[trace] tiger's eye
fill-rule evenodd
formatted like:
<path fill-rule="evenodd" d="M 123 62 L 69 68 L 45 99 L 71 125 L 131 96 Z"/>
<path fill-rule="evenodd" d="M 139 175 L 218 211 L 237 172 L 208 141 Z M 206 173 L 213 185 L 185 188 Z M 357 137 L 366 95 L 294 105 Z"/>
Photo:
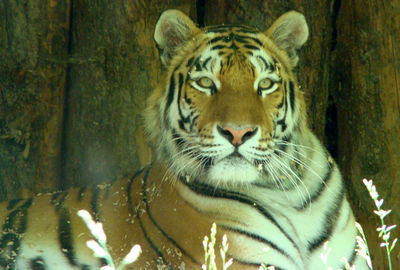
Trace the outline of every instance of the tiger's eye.
<path fill-rule="evenodd" d="M 258 84 L 259 89 L 266 89 L 270 88 L 273 84 L 273 83 L 270 79 L 266 78 L 261 80 L 260 79 L 259 86 Z"/>
<path fill-rule="evenodd" d="M 198 85 L 204 88 L 209 88 L 213 87 L 214 83 L 213 82 L 210 78 L 204 77 L 201 78 L 196 81 L 196 82 Z"/>

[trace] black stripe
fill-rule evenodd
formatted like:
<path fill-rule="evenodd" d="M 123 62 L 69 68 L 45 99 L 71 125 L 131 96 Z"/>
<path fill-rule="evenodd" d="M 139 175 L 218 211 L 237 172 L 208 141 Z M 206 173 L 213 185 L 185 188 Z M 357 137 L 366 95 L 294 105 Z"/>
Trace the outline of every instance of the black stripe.
<path fill-rule="evenodd" d="M 99 222 L 101 219 L 100 215 L 99 202 L 100 192 L 101 192 L 100 188 L 96 185 L 95 184 L 92 188 L 92 194 L 90 203 L 92 215 L 93 219 L 97 222 Z"/>
<path fill-rule="evenodd" d="M 6 232 L 6 234 L 3 230 L 3 235 L 0 240 L 0 252 L 1 250 L 0 257 L 0 265 L 5 265 L 10 266 L 10 269 L 14 269 L 14 265 L 15 265 L 17 257 L 19 253 L 20 245 L 20 240 L 18 236 L 18 235 L 13 232 Z"/>
<path fill-rule="evenodd" d="M 227 46 L 223 45 L 216 45 L 212 47 L 211 46 L 211 50 L 217 50 L 225 48 L 227 48 Z"/>
<path fill-rule="evenodd" d="M 219 36 L 217 37 L 216 37 L 210 40 L 210 41 L 207 43 L 211 45 L 212 44 L 222 40 L 226 42 L 226 41 L 230 41 L 226 39 L 230 36 Z"/>
<path fill-rule="evenodd" d="M 263 70 L 272 71 L 272 64 L 268 62 L 265 58 L 261 56 L 257 56 L 257 58 L 261 60 L 263 62 L 265 69 Z"/>
<path fill-rule="evenodd" d="M 58 225 L 60 248 L 61 246 L 61 251 L 67 259 L 70 265 L 74 266 L 78 265 L 76 261 L 75 253 L 72 240 L 73 240 L 72 233 L 71 221 L 70 216 L 68 210 L 63 207 L 61 207 L 57 210 L 59 217 Z"/>
<path fill-rule="evenodd" d="M 215 33 L 226 33 L 230 30 L 228 29 L 207 29 L 206 33 L 212 32 Z"/>
<path fill-rule="evenodd" d="M 279 119 L 276 123 L 281 126 L 282 132 L 284 132 L 286 130 L 287 126 L 286 121 L 285 123 L 287 111 L 286 107 L 287 109 L 287 105 L 285 108 L 284 116 L 280 121 Z"/>
<path fill-rule="evenodd" d="M 193 63 L 194 59 L 194 57 L 190 57 L 192 58 L 189 58 L 187 62 L 186 67 L 191 67 Z"/>
<path fill-rule="evenodd" d="M 202 65 L 203 69 L 206 69 L 206 66 L 208 62 L 212 59 L 211 56 L 206 59 L 204 61 Z"/>
<path fill-rule="evenodd" d="M 237 29 L 234 31 L 244 33 L 249 33 L 253 34 L 258 33 L 260 32 L 257 30 L 243 29 Z"/>
<path fill-rule="evenodd" d="M 193 104 L 192 103 L 192 100 L 187 96 L 187 92 L 185 92 L 184 97 L 185 102 L 189 105 Z"/>
<path fill-rule="evenodd" d="M 33 270 L 46 270 L 47 268 L 44 261 L 42 257 L 37 257 L 35 258 L 30 260 L 30 268 Z"/>
<path fill-rule="evenodd" d="M 214 161 L 215 160 L 211 157 L 204 156 L 200 157 L 201 156 L 197 155 L 196 158 L 203 166 L 204 169 L 208 169 L 213 165 Z"/>
<path fill-rule="evenodd" d="M 247 31 L 251 31 L 258 32 L 257 30 L 249 26 L 237 24 L 223 24 L 225 25 L 220 25 L 210 26 L 206 27 L 205 30 L 207 32 L 213 32 L 216 30 L 222 30 L 229 31 L 227 30 L 240 31 L 244 30 Z M 234 28 L 236 29 L 231 29 Z"/>
<path fill-rule="evenodd" d="M 137 212 L 134 208 L 133 204 L 133 200 L 131 192 L 131 188 L 133 184 L 144 171 L 144 174 L 143 179 L 147 179 L 148 176 L 150 172 L 152 166 L 150 163 L 149 165 L 144 167 L 138 171 L 130 178 L 126 189 L 127 193 L 128 203 L 128 207 L 129 213 L 134 214 Z M 143 225 L 140 215 L 137 215 L 138 221 L 139 221 L 139 225 L 147 242 L 148 242 L 150 246 L 160 258 L 164 261 L 165 261 L 164 257 L 162 253 L 153 242 L 147 233 Z"/>
<path fill-rule="evenodd" d="M 138 170 L 129 178 L 128 183 L 125 190 L 127 193 L 128 202 L 132 202 L 132 196 L 131 192 L 132 186 L 137 180 L 142 173 L 150 168 L 151 168 L 151 164 L 147 164 L 149 165 L 145 166 Z M 129 211 L 130 214 L 133 215 L 137 212 L 135 211 L 134 211 L 133 207 L 130 203 L 128 207 Z"/>
<path fill-rule="evenodd" d="M 163 267 L 164 266 L 166 265 L 165 262 L 166 261 L 163 254 L 154 243 L 147 233 L 147 232 L 145 229 L 141 219 L 139 215 L 138 218 L 138 222 L 141 229 L 143 233 L 143 235 L 153 251 L 157 254 L 157 262 L 159 257 L 160 258 L 162 262 Z M 172 267 L 170 266 L 167 267 L 170 269 L 172 269 Z"/>
<path fill-rule="evenodd" d="M 19 202 L 23 201 L 23 199 L 14 199 L 9 201 L 6 209 L 8 210 L 12 210 Z"/>
<path fill-rule="evenodd" d="M 139 225 L 143 233 L 143 235 L 150 246 L 157 255 L 159 259 L 160 257 L 164 266 L 165 265 L 168 266 L 168 269 L 173 269 L 170 265 L 166 264 L 166 261 L 163 254 L 159 248 L 158 250 L 158 248 L 147 233 L 146 229 L 145 229 L 142 221 L 140 215 L 137 215 L 138 221 L 139 221 Z M 142 184 L 143 186 L 143 181 L 147 181 L 150 171 L 151 167 L 147 167 L 144 173 Z M 132 205 L 131 196 L 128 196 L 128 201 L 130 208 L 131 208 Z M 133 213 L 133 209 L 130 209 L 131 211 L 129 211 Z"/>
<path fill-rule="evenodd" d="M 251 37 L 247 36 L 249 37 L 245 37 L 252 40 L 258 44 L 259 46 L 263 46 L 263 43 L 257 38 Z"/>
<path fill-rule="evenodd" d="M 180 116 L 180 120 L 184 122 L 182 123 L 181 122 L 180 128 L 186 131 L 186 130 L 183 124 L 184 123 L 190 123 L 190 115 L 186 117 L 183 114 L 181 108 L 181 104 L 180 99 L 181 101 L 181 95 L 184 82 L 184 75 L 181 73 L 179 73 L 178 76 L 178 93 L 177 100 L 178 112 Z"/>
<path fill-rule="evenodd" d="M 77 266 L 72 240 L 72 234 L 71 221 L 68 210 L 63 206 L 66 198 L 67 194 L 66 192 L 59 192 L 52 194 L 50 201 L 58 215 L 58 230 L 59 236 L 58 234 L 61 250 L 61 251 L 67 259 L 71 266 Z"/>
<path fill-rule="evenodd" d="M 287 86 L 287 82 L 285 81 L 283 82 L 285 91 L 284 100 L 285 101 L 284 104 L 285 104 L 284 109 L 284 114 L 282 118 L 280 120 L 276 121 L 276 124 L 281 126 L 282 128 L 282 132 L 284 132 L 285 131 L 287 127 L 286 120 L 288 109 L 288 104 L 287 91 L 288 93 Z"/>
<path fill-rule="evenodd" d="M 196 116 L 192 118 L 190 125 L 190 132 L 192 132 L 195 124 L 199 116 L 200 115 L 196 115 Z"/>
<path fill-rule="evenodd" d="M 293 81 L 289 81 L 289 88 L 290 104 L 292 112 L 294 112 L 295 106 L 295 98 L 294 85 Z"/>
<path fill-rule="evenodd" d="M 198 71 L 202 71 L 202 67 L 199 61 L 196 61 L 194 65 L 195 66 L 195 70 Z"/>
<path fill-rule="evenodd" d="M 332 205 L 331 209 L 328 210 L 325 214 L 324 220 L 320 223 L 324 226 L 320 234 L 317 238 L 310 241 L 309 240 L 308 249 L 311 253 L 312 252 L 321 247 L 323 243 L 325 243 L 329 238 L 331 236 L 335 226 L 336 226 L 337 219 L 344 199 L 344 190 L 343 183 L 341 187 L 341 188 L 334 202 Z"/>
<path fill-rule="evenodd" d="M 243 46 L 248 49 L 255 50 L 259 50 L 261 49 L 257 47 L 252 45 L 246 44 Z"/>
<path fill-rule="evenodd" d="M 258 235 L 254 234 L 250 232 L 244 231 L 240 229 L 222 225 L 219 225 L 217 226 L 226 230 L 235 232 L 236 233 L 242 234 L 252 239 L 260 242 L 265 244 L 269 246 L 273 249 L 275 250 L 295 264 L 296 264 L 292 257 L 289 256 L 284 250 L 279 247 L 274 243 L 269 240 L 262 237 Z"/>
<path fill-rule="evenodd" d="M 240 49 L 239 48 L 235 43 L 231 43 L 233 44 L 227 48 L 234 50 Z"/>
<path fill-rule="evenodd" d="M 174 98 L 175 86 L 175 78 L 174 78 L 176 69 L 171 75 L 170 80 L 168 93 L 166 105 L 164 113 L 164 115 L 167 115 L 167 111 L 169 108 Z"/>
<path fill-rule="evenodd" d="M 143 179 L 142 186 L 142 192 L 143 196 L 142 199 L 146 209 L 146 212 L 150 220 L 153 224 L 161 233 L 165 238 L 169 241 L 181 252 L 186 256 L 191 259 L 191 261 L 201 266 L 201 263 L 199 262 L 182 248 L 175 240 L 164 231 L 158 223 L 153 216 L 151 211 L 149 205 L 147 198 L 147 189 L 148 191 L 147 184 L 147 180 L 149 173 L 147 173 Z"/>
<path fill-rule="evenodd" d="M 25 202 L 14 210 L 7 216 L 3 225 L 2 230 L 0 241 L 0 250 L 2 253 L 0 259 L 0 265 L 5 265 L 9 266 L 9 269 L 14 269 L 15 263 L 20 251 L 20 247 L 21 235 L 25 232 L 27 228 L 28 216 L 28 208 L 32 205 L 33 199 L 32 198 L 25 200 Z"/>
<path fill-rule="evenodd" d="M 254 208 L 261 214 L 278 228 L 281 232 L 293 245 L 297 250 L 299 250 L 297 245 L 294 241 L 269 212 L 258 204 L 254 199 L 249 198 L 243 194 L 236 192 L 226 190 L 212 186 L 206 185 L 208 184 L 201 183 L 197 180 L 191 181 L 188 183 L 184 178 L 180 177 L 179 178 L 180 181 L 194 192 L 207 197 L 219 198 L 233 200 L 246 204 Z"/>
<path fill-rule="evenodd" d="M 181 130 L 185 130 L 185 126 L 182 120 L 178 120 L 178 125 Z"/>
<path fill-rule="evenodd" d="M 239 36 L 235 36 L 235 40 L 236 42 L 241 44 L 244 45 L 250 45 L 248 40 L 245 38 L 239 38 Z"/>
<path fill-rule="evenodd" d="M 172 135 L 173 141 L 180 152 L 182 149 L 183 144 L 184 146 L 185 141 L 176 131 L 175 129 L 172 129 L 171 133 Z"/>
<path fill-rule="evenodd" d="M 281 103 L 278 104 L 277 108 L 280 109 L 283 107 L 284 103 L 284 99 L 282 99 Z"/>

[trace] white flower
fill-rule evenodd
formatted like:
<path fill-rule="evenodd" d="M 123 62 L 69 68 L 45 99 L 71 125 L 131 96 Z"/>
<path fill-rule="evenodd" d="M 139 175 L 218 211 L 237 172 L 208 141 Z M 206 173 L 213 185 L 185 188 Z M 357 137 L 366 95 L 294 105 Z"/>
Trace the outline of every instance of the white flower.
<path fill-rule="evenodd" d="M 364 184 L 367 188 L 369 190 L 370 190 L 373 184 L 373 181 L 371 180 L 364 179 L 362 180 Z"/>
<path fill-rule="evenodd" d="M 385 210 L 381 209 L 379 210 L 374 210 L 374 213 L 380 217 L 382 219 L 386 216 L 391 213 L 392 210 Z"/>
<path fill-rule="evenodd" d="M 137 245 L 133 246 L 129 253 L 126 255 L 121 264 L 124 265 L 129 264 L 135 262 L 138 258 L 141 252 L 141 249 L 140 245 Z"/>
<path fill-rule="evenodd" d="M 379 208 L 383 205 L 384 199 L 380 199 L 382 200 L 375 200 L 375 204 L 378 209 L 381 209 Z"/>
<path fill-rule="evenodd" d="M 94 240 L 90 240 L 86 242 L 86 244 L 93 252 L 96 257 L 102 258 L 106 256 L 107 254 L 105 250 Z"/>

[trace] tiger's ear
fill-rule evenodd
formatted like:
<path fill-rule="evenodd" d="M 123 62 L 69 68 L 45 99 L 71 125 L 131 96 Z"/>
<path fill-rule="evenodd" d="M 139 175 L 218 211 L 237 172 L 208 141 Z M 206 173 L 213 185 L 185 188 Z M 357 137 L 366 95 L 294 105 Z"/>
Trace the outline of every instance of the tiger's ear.
<path fill-rule="evenodd" d="M 178 49 L 193 36 L 200 30 L 190 18 L 180 11 L 176 10 L 168 10 L 163 12 L 157 22 L 155 29 L 154 38 L 160 52 L 160 56 L 161 60 L 164 65 L 168 65 Z"/>
<path fill-rule="evenodd" d="M 266 32 L 266 35 L 273 40 L 276 45 L 280 48 L 286 51 L 288 55 L 291 62 L 292 66 L 296 66 L 298 59 L 296 50 L 300 48 L 306 41 L 308 37 L 309 33 L 308 27 L 305 19 L 304 15 L 296 11 L 290 11 L 280 16 Z"/>

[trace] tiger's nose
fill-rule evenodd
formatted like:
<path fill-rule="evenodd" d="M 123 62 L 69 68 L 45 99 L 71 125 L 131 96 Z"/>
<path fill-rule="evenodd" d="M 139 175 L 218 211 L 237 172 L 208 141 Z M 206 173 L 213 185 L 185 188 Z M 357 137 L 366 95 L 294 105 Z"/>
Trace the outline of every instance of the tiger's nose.
<path fill-rule="evenodd" d="M 236 128 L 227 126 L 221 127 L 222 126 L 217 126 L 217 130 L 221 135 L 223 137 L 233 144 L 234 145 L 239 145 L 243 144 L 246 140 L 250 139 L 256 132 L 258 128 Z"/>

